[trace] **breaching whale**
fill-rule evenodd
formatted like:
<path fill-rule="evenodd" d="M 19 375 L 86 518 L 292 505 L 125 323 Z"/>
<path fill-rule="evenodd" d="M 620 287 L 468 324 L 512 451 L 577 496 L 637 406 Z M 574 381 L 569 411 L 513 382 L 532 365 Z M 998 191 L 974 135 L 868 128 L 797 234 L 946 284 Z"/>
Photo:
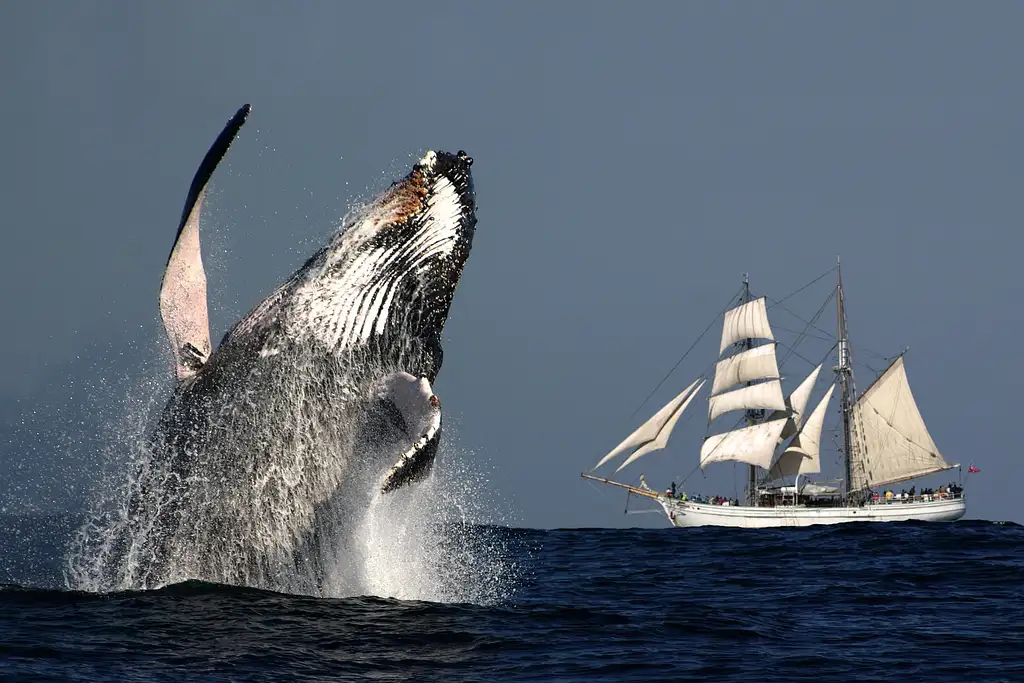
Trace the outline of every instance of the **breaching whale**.
<path fill-rule="evenodd" d="M 174 359 L 176 385 L 148 440 L 119 517 L 96 525 L 72 574 L 82 582 L 105 588 L 152 588 L 188 578 L 288 591 L 319 593 L 328 564 L 344 551 L 344 527 L 374 495 L 391 495 L 429 475 L 441 437 L 441 407 L 432 387 L 442 363 L 441 334 L 472 243 L 476 222 L 471 158 L 464 153 L 427 152 L 407 175 L 349 218 L 324 247 L 228 331 L 215 350 L 211 344 L 207 308 L 207 288 L 200 247 L 200 217 L 208 182 L 250 114 L 246 104 L 230 119 L 205 156 L 191 183 L 159 291 L 159 310 Z"/>

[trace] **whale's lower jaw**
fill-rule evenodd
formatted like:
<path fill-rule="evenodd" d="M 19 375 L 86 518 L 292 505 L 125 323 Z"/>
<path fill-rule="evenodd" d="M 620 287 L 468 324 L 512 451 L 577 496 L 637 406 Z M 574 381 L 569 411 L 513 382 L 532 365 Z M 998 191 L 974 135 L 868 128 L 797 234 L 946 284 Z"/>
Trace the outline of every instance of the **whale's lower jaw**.
<path fill-rule="evenodd" d="M 425 434 L 407 451 L 403 453 L 385 476 L 381 484 L 381 493 L 389 493 L 402 487 L 422 480 L 428 476 L 431 470 L 439 448 L 441 431 L 439 415 L 436 425 Z"/>
<path fill-rule="evenodd" d="M 388 493 L 409 484 L 422 480 L 429 474 L 438 451 L 441 435 L 442 414 L 439 400 L 433 391 L 428 380 L 423 377 L 418 378 L 406 372 L 396 372 L 386 377 L 379 398 L 379 415 L 384 416 L 390 427 L 389 433 L 399 436 L 395 452 L 401 453 L 381 482 L 381 493 Z"/>

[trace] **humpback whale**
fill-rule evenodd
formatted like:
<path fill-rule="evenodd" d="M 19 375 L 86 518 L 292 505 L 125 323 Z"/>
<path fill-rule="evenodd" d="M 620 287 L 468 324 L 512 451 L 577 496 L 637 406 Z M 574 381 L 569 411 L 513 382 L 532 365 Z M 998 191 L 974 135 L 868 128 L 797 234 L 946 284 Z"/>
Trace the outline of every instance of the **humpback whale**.
<path fill-rule="evenodd" d="M 429 475 L 441 440 L 441 407 L 432 387 L 442 363 L 441 336 L 455 291 L 469 254 L 476 224 L 471 158 L 465 153 L 427 152 L 407 175 L 349 217 L 321 249 L 238 322 L 212 348 L 207 309 L 207 284 L 200 251 L 200 216 L 209 181 L 251 112 L 248 103 L 237 111 L 208 150 L 191 183 L 159 291 L 159 311 L 174 360 L 175 387 L 146 441 L 119 515 L 94 525 L 69 581 L 107 588 L 151 588 L 190 578 L 294 592 L 320 593 L 328 566 L 345 548 L 345 527 L 374 496 L 395 495 Z"/>

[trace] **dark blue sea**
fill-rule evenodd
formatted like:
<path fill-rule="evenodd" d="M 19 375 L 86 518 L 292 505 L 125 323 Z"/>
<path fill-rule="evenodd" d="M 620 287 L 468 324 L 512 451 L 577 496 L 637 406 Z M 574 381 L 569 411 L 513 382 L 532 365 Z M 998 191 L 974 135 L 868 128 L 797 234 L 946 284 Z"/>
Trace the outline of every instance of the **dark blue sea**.
<path fill-rule="evenodd" d="M 64 518 L 0 518 L 0 681 L 646 681 L 1024 681 L 1024 527 L 971 520 L 948 524 L 899 523 L 784 530 L 519 530 L 481 526 L 479 535 L 504 535 L 503 544 L 522 555 L 521 577 L 493 604 L 448 604 L 367 597 L 323 599 L 196 582 L 178 584 L 156 591 L 90 595 L 62 589 L 61 558 L 71 522 Z"/>

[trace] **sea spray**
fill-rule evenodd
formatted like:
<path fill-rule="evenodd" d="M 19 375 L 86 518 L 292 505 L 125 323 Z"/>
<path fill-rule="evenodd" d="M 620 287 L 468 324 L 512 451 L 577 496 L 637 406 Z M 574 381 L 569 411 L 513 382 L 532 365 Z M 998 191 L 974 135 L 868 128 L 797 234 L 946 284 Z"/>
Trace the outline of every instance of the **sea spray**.
<path fill-rule="evenodd" d="M 353 453 L 354 449 L 374 449 L 374 444 L 353 439 L 353 430 L 339 427 L 338 419 L 360 415 L 350 411 L 341 387 L 317 373 L 318 364 L 310 362 L 285 375 L 274 374 L 258 402 L 249 402 L 249 418 L 235 425 L 240 437 L 218 441 L 222 449 L 208 463 L 244 470 L 245 488 L 225 489 L 223 479 L 210 480 L 217 468 L 204 468 L 185 481 L 187 490 L 149 436 L 162 399 L 166 399 L 166 384 L 154 379 L 157 373 L 152 366 L 125 397 L 104 433 L 108 441 L 103 458 L 118 478 L 107 477 L 97 489 L 92 510 L 71 544 L 65 575 L 68 587 L 87 591 L 112 591 L 159 586 L 195 578 L 306 594 L 332 596 L 371 595 L 409 599 L 487 603 L 501 600 L 513 591 L 520 573 L 506 536 L 485 525 L 506 522 L 508 517 L 481 472 L 479 459 L 453 441 L 457 435 L 450 425 L 435 468 L 427 480 L 385 496 L 379 493 L 379 480 L 394 454 Z M 161 550 L 159 510 L 166 505 L 188 506 L 184 529 L 170 549 L 169 567 L 161 582 L 146 585 L 145 566 Z M 270 463 L 247 457 L 239 450 L 256 443 L 273 444 Z M 146 494 L 155 505 L 140 509 L 131 502 Z M 241 555 L 247 572 L 233 572 Z M 335 416 L 335 425 L 326 425 L 322 415 Z M 210 533 L 212 524 L 219 521 L 217 536 Z M 309 409 L 312 396 L 319 409 Z"/>
<path fill-rule="evenodd" d="M 529 556 L 504 530 L 491 526 L 508 518 L 481 470 L 473 467 L 466 451 L 451 446 L 443 452 L 431 476 L 404 496 L 375 495 L 358 524 L 355 536 L 359 544 L 353 554 L 358 559 L 356 593 L 409 600 L 490 604 L 504 600 L 512 593 L 523 575 L 522 559 Z M 350 579 L 330 586 L 333 595 L 345 595 L 333 589 L 353 585 Z"/>

